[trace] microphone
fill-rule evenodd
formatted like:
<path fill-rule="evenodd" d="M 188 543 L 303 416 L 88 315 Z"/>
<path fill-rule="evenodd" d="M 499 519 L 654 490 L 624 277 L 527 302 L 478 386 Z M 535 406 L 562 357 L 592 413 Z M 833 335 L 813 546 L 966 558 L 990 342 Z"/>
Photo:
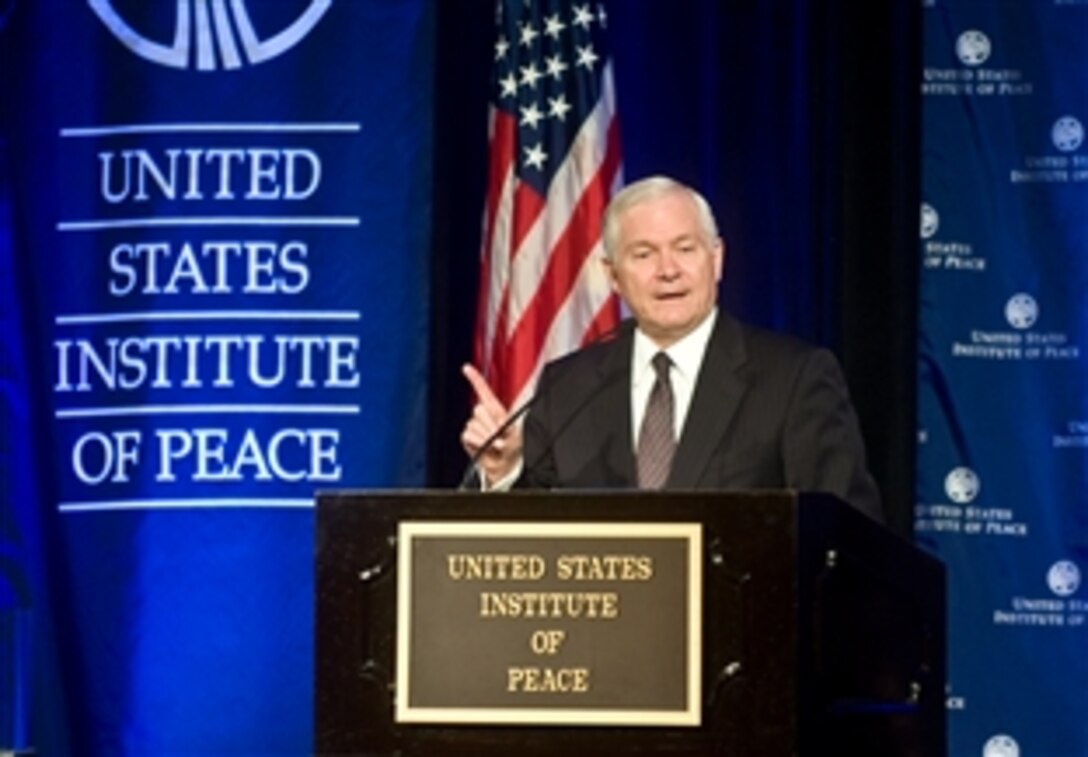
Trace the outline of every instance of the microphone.
<path fill-rule="evenodd" d="M 503 422 L 480 446 L 470 458 L 457 488 L 461 490 L 467 489 L 475 474 L 478 462 L 491 448 L 495 442 L 515 423 L 523 417 L 547 393 L 538 388 L 526 401 L 506 418 Z M 604 343 L 613 339 L 629 326 L 633 327 L 633 320 L 624 320 L 582 346 L 579 351 L 596 344 Z M 612 378 L 600 383 L 578 407 L 556 433 L 555 438 L 576 417 L 580 414 L 584 407 L 604 389 L 612 384 Z M 555 437 L 544 448 L 545 453 L 554 443 Z M 539 463 L 538 458 L 534 463 Z"/>

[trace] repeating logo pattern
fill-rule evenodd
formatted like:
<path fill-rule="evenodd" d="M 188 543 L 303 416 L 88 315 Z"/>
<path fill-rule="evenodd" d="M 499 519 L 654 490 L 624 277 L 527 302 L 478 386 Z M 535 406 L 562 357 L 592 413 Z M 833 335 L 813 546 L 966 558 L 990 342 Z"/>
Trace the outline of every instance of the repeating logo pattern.
<path fill-rule="evenodd" d="M 950 592 L 960 598 L 949 611 L 949 671 L 958 674 L 956 694 L 970 699 L 970 711 L 949 695 L 949 754 L 991 757 L 1088 754 L 1083 717 L 1086 690 L 1077 674 L 1088 632 L 1088 599 L 1081 587 L 1085 495 L 1083 459 L 1088 445 L 1088 418 L 1084 413 L 1085 347 L 1081 248 L 1084 201 L 1088 183 L 1088 112 L 1082 110 L 1086 83 L 1081 59 L 1085 0 L 1044 0 L 1031 6 L 968 0 L 921 0 L 941 10 L 923 13 L 925 47 L 920 85 L 924 109 L 920 235 L 921 248 L 919 425 L 929 433 L 920 443 L 915 528 L 917 539 L 948 563 Z M 1053 707 L 1027 713 L 1021 693 L 1048 690 Z M 1013 661 L 1010 675 L 1001 675 L 1001 661 Z M 1081 5 L 1081 9 L 1057 10 L 1054 6 Z"/>

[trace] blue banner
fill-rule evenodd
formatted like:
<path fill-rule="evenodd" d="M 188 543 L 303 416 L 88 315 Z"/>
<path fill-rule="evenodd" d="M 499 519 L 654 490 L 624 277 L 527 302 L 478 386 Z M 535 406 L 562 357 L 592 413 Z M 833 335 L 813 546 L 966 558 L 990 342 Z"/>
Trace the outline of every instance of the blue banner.
<path fill-rule="evenodd" d="M 424 0 L 264 0 L 260 2 L 89 0 L 17 4 L 3 33 L 14 71 L 5 126 L 12 176 L 13 245 L 4 250 L 12 279 L 12 337 L 4 340 L 5 361 L 22 367 L 8 404 L 27 409 L 24 421 L 10 427 L 28 434 L 5 498 L 20 532 L 13 549 L 39 600 L 40 639 L 56 641 L 56 661 L 60 692 L 36 703 L 35 722 L 70 730 L 69 745 L 78 754 L 306 753 L 311 749 L 313 496 L 315 489 L 422 485 L 425 447 L 433 6 Z M 63 740 L 38 730 L 38 747 Z"/>
<path fill-rule="evenodd" d="M 1088 755 L 1088 732 L 1082 716 L 1088 705 L 1088 596 L 1082 579 L 1088 560 L 1088 150 L 1088 1 L 994 2 L 990 0 L 930 0 L 925 4 L 923 198 L 921 213 L 921 286 L 918 475 L 915 529 L 918 540 L 949 565 L 949 754 L 999 757 Z"/>

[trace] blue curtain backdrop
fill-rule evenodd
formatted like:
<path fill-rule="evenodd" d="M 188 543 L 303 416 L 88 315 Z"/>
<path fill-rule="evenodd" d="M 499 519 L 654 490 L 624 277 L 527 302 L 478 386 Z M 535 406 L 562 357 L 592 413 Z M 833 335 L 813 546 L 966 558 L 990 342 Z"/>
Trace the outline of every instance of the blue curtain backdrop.
<path fill-rule="evenodd" d="M 921 261 L 918 482 L 915 527 L 918 542 L 942 557 L 949 569 L 949 715 L 951 754 L 1088 755 L 1088 623 L 1088 599 L 1082 581 L 1088 560 L 1088 148 L 1088 3 L 1068 1 L 1024 3 L 940 0 L 925 8 L 923 183 L 921 211 Z"/>
<path fill-rule="evenodd" d="M 3 17 L 4 191 L 0 195 L 2 285 L 3 504 L 0 539 L 3 747 L 36 747 L 41 754 L 305 754 L 311 749 L 313 492 L 327 488 L 415 486 L 424 483 L 434 6 L 421 0 L 292 0 L 225 4 L 94 1 L 8 3 Z"/>

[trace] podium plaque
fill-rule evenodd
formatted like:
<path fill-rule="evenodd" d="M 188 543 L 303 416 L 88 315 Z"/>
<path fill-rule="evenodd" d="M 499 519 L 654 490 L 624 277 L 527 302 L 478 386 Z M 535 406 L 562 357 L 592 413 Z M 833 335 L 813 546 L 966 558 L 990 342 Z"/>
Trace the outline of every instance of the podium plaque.
<path fill-rule="evenodd" d="M 401 521 L 398 529 L 397 722 L 590 725 L 699 726 L 701 711 L 702 553 L 700 524 Z"/>

